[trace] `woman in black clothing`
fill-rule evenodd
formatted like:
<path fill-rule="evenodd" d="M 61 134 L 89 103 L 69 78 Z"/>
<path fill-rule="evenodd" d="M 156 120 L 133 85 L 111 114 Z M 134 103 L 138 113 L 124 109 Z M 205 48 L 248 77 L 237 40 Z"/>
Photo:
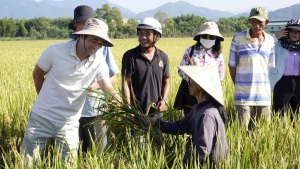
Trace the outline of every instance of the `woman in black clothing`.
<path fill-rule="evenodd" d="M 225 112 L 222 90 L 219 75 L 216 67 L 206 66 L 180 66 L 179 69 L 183 71 L 189 78 L 189 86 L 190 94 L 197 99 L 197 104 L 195 104 L 187 115 L 178 121 L 174 122 L 166 122 L 153 119 L 148 119 L 148 121 L 154 123 L 159 126 L 162 132 L 176 135 L 186 133 L 192 135 L 192 142 L 195 149 L 196 155 L 195 157 L 193 151 L 187 150 L 184 159 L 184 164 L 193 164 L 197 159 L 202 164 L 209 161 L 210 166 L 213 168 L 217 166 L 220 160 L 224 159 L 228 148 L 224 124 L 227 119 L 226 110 Z"/>

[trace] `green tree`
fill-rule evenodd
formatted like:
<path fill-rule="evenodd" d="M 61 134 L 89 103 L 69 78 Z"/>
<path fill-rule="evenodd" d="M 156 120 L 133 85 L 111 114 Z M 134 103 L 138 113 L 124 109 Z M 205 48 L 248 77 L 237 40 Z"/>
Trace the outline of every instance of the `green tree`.
<path fill-rule="evenodd" d="M 14 19 L 10 18 L 9 19 L 7 18 L 2 18 L 4 19 L 0 20 L 0 36 L 3 37 L 16 37 L 17 32 L 18 30 L 18 26 L 16 25 L 16 21 Z"/>
<path fill-rule="evenodd" d="M 18 31 L 17 32 L 16 36 L 19 37 L 26 37 L 28 34 L 28 32 L 26 28 L 25 27 L 25 20 L 17 20 Z"/>
<path fill-rule="evenodd" d="M 165 24 L 165 21 L 169 18 L 167 14 L 162 11 L 159 11 L 154 14 L 154 18 L 158 20 L 161 24 Z"/>
<path fill-rule="evenodd" d="M 95 11 L 95 17 L 100 19 L 104 21 L 108 25 L 110 34 L 115 38 L 119 36 L 122 31 L 123 25 L 124 24 L 123 19 L 121 12 L 118 8 L 114 7 L 112 8 L 108 5 L 110 4 L 103 4 L 101 9 L 97 8 Z"/>
<path fill-rule="evenodd" d="M 137 20 L 133 19 L 128 19 L 128 20 L 124 25 L 123 29 L 123 33 L 129 35 L 127 36 L 132 37 L 136 36 L 137 32 L 137 26 L 139 22 Z"/>
<path fill-rule="evenodd" d="M 175 36 L 176 32 L 175 29 L 175 25 L 176 25 L 174 20 L 171 18 L 167 18 L 165 21 L 165 23 L 163 29 L 163 35 L 166 37 L 171 37 Z"/>
<path fill-rule="evenodd" d="M 179 17 L 174 17 L 173 19 L 176 24 L 176 27 L 177 35 L 184 36 L 194 36 L 198 33 L 200 25 L 208 21 L 205 17 L 195 16 L 197 15 L 192 14 L 188 14 L 186 15 L 182 15 Z"/>

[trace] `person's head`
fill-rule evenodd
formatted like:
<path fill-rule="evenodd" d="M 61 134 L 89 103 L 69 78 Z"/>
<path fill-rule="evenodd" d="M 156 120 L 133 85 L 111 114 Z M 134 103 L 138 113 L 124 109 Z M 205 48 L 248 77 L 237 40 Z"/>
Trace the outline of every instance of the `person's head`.
<path fill-rule="evenodd" d="M 137 31 L 138 39 L 140 43 L 141 46 L 146 48 L 150 47 L 153 47 L 157 41 L 161 38 L 162 34 L 162 27 L 161 25 L 156 19 L 152 18 L 145 18 L 141 20 L 137 26 Z"/>
<path fill-rule="evenodd" d="M 224 106 L 223 92 L 219 75 L 217 66 L 179 66 L 179 69 L 185 73 L 188 77 L 189 81 L 189 87 L 190 95 L 196 97 L 200 97 L 205 98 L 208 100 L 210 99 L 216 105 L 223 120 L 225 123 L 227 120 L 227 115 Z"/>
<path fill-rule="evenodd" d="M 79 31 L 72 33 L 79 36 L 79 42 L 77 42 L 82 44 L 87 55 L 91 55 L 95 53 L 97 50 L 103 46 L 111 47 L 114 46 L 108 36 L 108 27 L 106 23 L 100 20 L 95 18 L 91 18 L 86 21 L 84 27 Z"/>
<path fill-rule="evenodd" d="M 185 73 L 189 79 L 190 83 L 190 93 L 192 96 L 196 96 L 202 92 L 201 90 L 203 90 L 211 97 L 217 101 L 222 105 L 224 105 L 223 94 L 222 88 L 217 66 L 179 66 L 179 69 Z"/>
<path fill-rule="evenodd" d="M 77 31 L 81 30 L 84 26 L 86 21 L 87 20 L 94 17 L 94 13 L 93 9 L 89 6 L 83 5 L 79 5 L 81 6 L 77 6 L 74 10 L 74 17 L 72 21 L 70 22 L 69 27 L 72 30 Z"/>
<path fill-rule="evenodd" d="M 248 20 L 251 26 L 251 32 L 255 34 L 262 34 L 266 26 L 269 22 L 268 17 L 268 13 L 264 8 L 260 7 L 254 7 L 256 8 L 252 8 L 250 14 L 248 18 Z"/>
<path fill-rule="evenodd" d="M 288 30 L 289 34 L 289 38 L 294 42 L 300 41 L 300 20 L 291 19 L 286 25 L 285 28 Z"/>
<path fill-rule="evenodd" d="M 196 45 L 201 45 L 207 50 L 211 49 L 212 47 L 213 52 L 217 54 L 217 57 L 221 52 L 221 41 L 224 41 L 224 39 L 222 35 L 220 34 L 218 26 L 215 22 L 205 22 L 205 23 L 201 25 L 199 29 L 199 32 L 193 39 L 198 42 L 197 43 Z"/>

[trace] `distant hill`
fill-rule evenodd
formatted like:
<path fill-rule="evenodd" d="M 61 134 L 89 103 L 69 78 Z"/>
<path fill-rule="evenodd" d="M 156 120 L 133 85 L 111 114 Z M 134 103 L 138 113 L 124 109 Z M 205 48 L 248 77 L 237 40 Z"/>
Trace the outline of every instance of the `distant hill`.
<path fill-rule="evenodd" d="M 146 17 L 153 17 L 157 11 L 162 11 L 166 13 L 169 17 L 181 16 L 183 14 L 194 14 L 203 17 L 205 17 L 210 20 L 217 21 L 221 17 L 231 17 L 248 16 L 250 11 L 246 11 L 243 13 L 235 15 L 229 12 L 222 11 L 218 10 L 213 10 L 206 8 L 198 6 L 193 5 L 183 1 L 179 1 L 175 3 L 167 3 L 157 8 L 138 13 L 137 14 L 123 7 L 116 4 L 111 3 L 106 0 L 42 0 L 38 0 L 41 2 L 37 2 L 34 0 L 1 0 L 0 11 L 0 19 L 5 17 L 10 18 L 21 19 L 25 19 L 37 17 L 57 18 L 60 17 L 73 17 L 73 11 L 76 6 L 84 4 L 91 6 L 93 9 L 102 8 L 102 5 L 107 3 L 112 7 L 117 7 L 122 12 L 123 18 L 129 18 L 140 19 Z M 300 3 L 284 8 L 269 12 L 269 16 L 270 20 L 288 20 L 292 18 L 300 19 Z"/>
<path fill-rule="evenodd" d="M 282 8 L 274 11 L 269 12 L 269 19 L 272 21 L 288 20 L 293 19 L 300 19 L 300 3 L 298 4 L 296 4 L 286 8 Z"/>
<path fill-rule="evenodd" d="M 154 16 L 154 14 L 158 11 L 162 11 L 168 15 L 169 17 L 173 17 L 180 16 L 183 14 L 192 14 L 197 15 L 202 17 L 206 17 L 208 19 L 213 20 L 217 20 L 221 17 L 229 17 L 234 15 L 231 13 L 218 10 L 213 10 L 203 7 L 195 6 L 186 2 L 182 1 L 177 1 L 179 2 L 172 3 L 170 2 L 163 5 L 159 7 L 152 10 L 145 11 L 138 14 L 138 19 L 143 18 L 149 16 Z"/>
<path fill-rule="evenodd" d="M 94 10 L 98 8 L 102 8 L 102 4 L 108 4 L 112 7 L 117 7 L 122 12 L 123 16 L 126 16 L 130 18 L 135 18 L 136 14 L 129 10 L 118 5 L 111 3 L 106 0 L 65 0 L 61 1 L 55 0 L 40 0 L 40 2 L 36 2 L 35 0 L 1 0 L 0 11 L 0 18 L 8 18 L 25 19 L 37 17 L 57 18 L 60 17 L 73 17 L 73 12 L 75 7 L 79 5 L 87 5 L 91 6 Z"/>

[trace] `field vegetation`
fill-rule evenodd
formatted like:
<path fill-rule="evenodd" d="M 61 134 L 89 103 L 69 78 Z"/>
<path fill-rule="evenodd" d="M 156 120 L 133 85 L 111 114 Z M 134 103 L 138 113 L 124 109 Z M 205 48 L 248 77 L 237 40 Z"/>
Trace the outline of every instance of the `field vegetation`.
<path fill-rule="evenodd" d="M 66 40 L 42 40 L 40 41 L 0 41 L 0 78 L 1 82 L 0 95 L 0 168 L 21 168 L 24 166 L 20 149 L 21 144 L 30 110 L 37 96 L 34 87 L 32 76 L 32 72 L 36 62 L 41 53 L 48 45 L 59 42 L 68 41 Z M 218 167 L 231 169 L 236 168 L 252 168 L 256 169 L 261 168 L 300 168 L 300 125 L 297 119 L 292 122 L 288 118 L 279 118 L 274 112 L 271 122 L 268 124 L 262 121 L 257 123 L 254 131 L 247 131 L 239 126 L 237 120 L 233 101 L 234 87 L 229 75 L 227 66 L 224 80 L 222 83 L 226 107 L 231 120 L 226 125 L 227 139 L 229 146 L 228 158 Z M 108 122 L 109 131 L 108 136 L 109 136 L 108 147 L 102 151 L 101 157 L 97 157 L 97 153 L 94 149 L 84 158 L 80 153 L 74 162 L 68 165 L 69 168 L 165 168 L 185 168 L 182 163 L 186 145 L 186 135 L 178 136 L 164 135 L 160 145 L 152 144 L 148 138 L 149 134 L 144 137 L 147 139 L 138 139 L 129 134 L 121 135 L 126 127 L 112 122 Z M 186 48 L 194 44 L 193 38 L 163 38 L 158 42 L 157 46 L 168 54 L 170 63 L 171 79 L 171 90 L 169 100 L 169 111 L 165 111 L 165 120 L 170 121 L 176 120 L 183 116 L 183 112 L 171 110 L 181 78 L 177 75 L 177 67 Z M 119 68 L 121 70 L 121 60 L 124 52 L 129 49 L 134 47 L 138 44 L 137 39 L 114 39 L 115 46 L 112 50 Z M 58 151 L 50 147 L 45 156 L 37 165 L 37 168 L 64 168 Z M 228 58 L 230 42 L 231 38 L 225 38 L 222 49 L 226 66 Z M 121 75 L 118 74 L 119 81 L 116 86 L 119 90 L 121 83 Z"/>

